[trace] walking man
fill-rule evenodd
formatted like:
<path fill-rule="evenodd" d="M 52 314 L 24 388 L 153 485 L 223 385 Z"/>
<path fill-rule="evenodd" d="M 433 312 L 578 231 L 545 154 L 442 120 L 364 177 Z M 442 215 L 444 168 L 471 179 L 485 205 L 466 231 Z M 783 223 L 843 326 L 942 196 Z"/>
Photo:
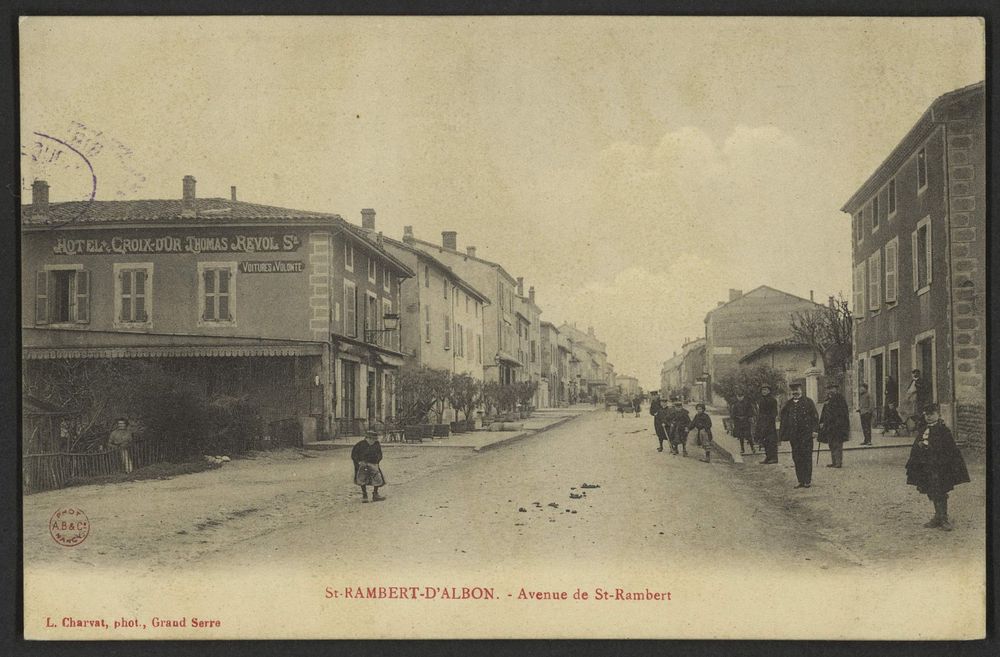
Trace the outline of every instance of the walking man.
<path fill-rule="evenodd" d="M 746 447 L 745 443 L 749 443 L 750 451 L 756 454 L 756 449 L 751 433 L 752 404 L 742 392 L 737 392 L 736 400 L 732 405 L 730 409 L 733 425 L 733 436 L 739 440 L 741 453 L 746 453 Z"/>
<path fill-rule="evenodd" d="M 659 393 L 654 391 L 652 395 L 649 412 L 653 417 L 654 430 L 659 443 L 657 451 L 663 452 L 663 443 L 667 438 L 666 430 L 669 425 L 665 406 L 659 397 Z"/>
<path fill-rule="evenodd" d="M 857 412 L 859 413 L 862 430 L 864 437 L 862 445 L 871 446 L 871 423 L 873 410 L 873 406 L 869 389 L 867 384 L 862 383 L 859 388 L 858 405 Z"/>
<path fill-rule="evenodd" d="M 755 437 L 757 444 L 765 446 L 765 459 L 762 464 L 778 464 L 778 437 L 775 423 L 778 412 L 776 399 L 772 396 L 770 386 L 765 384 L 760 387 L 761 398 L 757 406 L 757 417 L 755 427 Z"/>
<path fill-rule="evenodd" d="M 831 457 L 831 463 L 826 467 L 842 468 L 843 452 L 843 443 L 849 440 L 850 422 L 848 407 L 845 398 L 839 392 L 837 384 L 831 381 L 827 386 L 827 399 L 823 406 L 819 422 L 818 440 L 829 445 Z"/>
<path fill-rule="evenodd" d="M 633 398 L 632 402 L 635 418 L 640 416 L 642 398 L 638 395 Z"/>
<path fill-rule="evenodd" d="M 801 384 L 790 384 L 791 399 L 786 402 L 780 413 L 780 440 L 790 442 L 798 484 L 795 488 L 807 488 L 811 487 L 812 466 L 811 455 L 818 428 L 818 416 L 814 402 L 803 395 Z"/>

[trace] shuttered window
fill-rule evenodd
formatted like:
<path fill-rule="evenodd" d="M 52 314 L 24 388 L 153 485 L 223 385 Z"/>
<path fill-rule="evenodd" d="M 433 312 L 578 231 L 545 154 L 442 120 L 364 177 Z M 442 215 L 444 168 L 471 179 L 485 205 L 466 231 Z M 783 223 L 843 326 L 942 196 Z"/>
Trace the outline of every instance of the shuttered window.
<path fill-rule="evenodd" d="M 58 269 L 36 272 L 35 321 L 37 325 L 71 323 L 84 324 L 89 323 L 90 315 L 91 279 L 89 271 L 81 269 Z"/>
<path fill-rule="evenodd" d="M 425 306 L 425 340 L 428 344 L 431 340 L 431 311 L 430 306 Z"/>
<path fill-rule="evenodd" d="M 344 280 L 344 334 L 351 337 L 357 337 L 357 294 L 355 282 Z"/>
<path fill-rule="evenodd" d="M 897 300 L 898 278 L 898 236 L 887 243 L 885 247 L 885 299 L 886 303 L 895 303 Z"/>
<path fill-rule="evenodd" d="M 868 306 L 869 310 L 875 311 L 879 310 L 881 303 L 881 249 L 874 252 L 868 259 Z"/>
<path fill-rule="evenodd" d="M 865 263 L 861 262 L 856 265 L 854 269 L 853 300 L 853 313 L 855 318 L 859 319 L 863 319 L 865 315 L 864 297 L 865 295 L 864 289 L 865 285 Z"/>
<path fill-rule="evenodd" d="M 127 324 L 148 323 L 150 310 L 149 298 L 151 285 L 150 269 L 144 267 L 140 268 L 134 268 L 130 267 L 117 270 L 118 302 L 118 322 Z"/>
<path fill-rule="evenodd" d="M 932 259 L 932 249 L 929 216 L 918 222 L 917 228 L 911 235 L 911 243 L 913 278 L 913 291 L 921 292 L 928 288 L 932 280 L 932 272 L 931 267 Z"/>
<path fill-rule="evenodd" d="M 444 316 L 444 349 L 449 350 L 451 347 L 451 320 L 447 313 Z"/>
<path fill-rule="evenodd" d="M 227 266 L 204 266 L 201 272 L 202 298 L 202 322 L 232 322 L 232 287 L 233 269 Z"/>

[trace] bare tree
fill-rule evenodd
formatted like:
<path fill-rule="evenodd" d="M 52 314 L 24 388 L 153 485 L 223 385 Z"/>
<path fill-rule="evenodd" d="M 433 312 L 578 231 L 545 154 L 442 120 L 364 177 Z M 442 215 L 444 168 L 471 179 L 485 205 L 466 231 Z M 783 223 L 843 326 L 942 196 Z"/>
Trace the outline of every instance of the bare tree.
<path fill-rule="evenodd" d="M 808 311 L 793 313 L 790 325 L 793 336 L 814 350 L 812 365 L 816 365 L 817 357 L 822 359 L 825 371 L 831 374 L 845 371 L 852 357 L 852 341 L 853 319 L 849 303 L 842 294 L 835 298 L 830 296 L 827 306 L 819 306 Z"/>

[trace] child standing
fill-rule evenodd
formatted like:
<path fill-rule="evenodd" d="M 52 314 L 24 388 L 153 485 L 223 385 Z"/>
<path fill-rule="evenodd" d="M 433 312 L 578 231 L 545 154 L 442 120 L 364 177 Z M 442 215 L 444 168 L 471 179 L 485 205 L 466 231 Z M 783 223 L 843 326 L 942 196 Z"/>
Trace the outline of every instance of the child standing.
<path fill-rule="evenodd" d="M 696 406 L 696 413 L 691 422 L 690 429 L 697 429 L 696 444 L 702 447 L 705 453 L 705 457 L 699 460 L 706 463 L 710 463 L 712 442 L 713 442 L 712 431 L 711 432 L 712 422 L 710 417 L 706 412 L 706 405 L 699 402 Z"/>
<path fill-rule="evenodd" d="M 951 531 L 952 527 L 947 514 L 948 494 L 956 485 L 970 481 L 966 465 L 949 429 L 940 417 L 937 403 L 924 406 L 924 421 L 919 428 L 906 466 L 907 484 L 916 486 L 919 492 L 927 495 L 934 505 L 935 516 L 923 526 Z"/>
<path fill-rule="evenodd" d="M 675 398 L 673 401 L 673 407 L 670 418 L 671 423 L 669 433 L 671 453 L 677 456 L 679 447 L 684 458 L 688 455 L 686 450 L 687 432 L 691 422 L 690 416 L 680 400 Z"/>
<path fill-rule="evenodd" d="M 366 431 L 364 439 L 355 444 L 350 455 L 355 466 L 354 482 L 361 487 L 362 497 L 362 502 L 368 503 L 367 485 L 373 485 L 372 501 L 376 502 L 386 499 L 379 494 L 379 488 L 386 484 L 379 464 L 382 459 L 382 452 L 380 444 L 377 439 L 378 435 L 376 431 Z"/>

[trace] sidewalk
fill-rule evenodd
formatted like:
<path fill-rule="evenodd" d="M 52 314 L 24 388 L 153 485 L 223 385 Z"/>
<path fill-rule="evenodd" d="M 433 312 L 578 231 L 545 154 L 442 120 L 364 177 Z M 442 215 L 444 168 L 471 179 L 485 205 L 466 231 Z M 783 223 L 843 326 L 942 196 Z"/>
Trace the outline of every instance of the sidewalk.
<path fill-rule="evenodd" d="M 579 404 L 570 407 L 538 409 L 527 419 L 514 421 L 508 424 L 521 425 L 521 429 L 504 431 L 477 430 L 470 432 L 452 434 L 448 437 L 435 438 L 416 443 L 381 442 L 383 449 L 411 448 L 415 449 L 430 448 L 453 448 L 470 449 L 476 453 L 499 447 L 556 427 L 582 414 L 596 410 L 592 405 Z M 310 450 L 341 449 L 352 447 L 361 437 L 355 436 L 305 443 L 303 447 Z"/>
<path fill-rule="evenodd" d="M 758 463 L 764 460 L 763 450 L 759 448 L 757 454 L 749 453 L 741 454 L 739 440 L 725 431 L 722 418 L 728 417 L 728 410 L 722 407 L 712 406 L 706 410 L 712 418 L 713 426 L 713 440 L 717 448 L 736 463 Z M 844 451 L 910 447 L 913 443 L 913 436 L 896 436 L 892 433 L 881 435 L 881 429 L 872 428 L 872 446 L 862 446 L 863 434 L 859 431 L 852 431 L 848 442 L 844 444 Z M 788 442 L 780 442 L 778 449 L 779 458 L 781 454 L 791 454 L 791 449 Z M 820 452 L 829 452 L 828 445 L 818 442 Z"/>

